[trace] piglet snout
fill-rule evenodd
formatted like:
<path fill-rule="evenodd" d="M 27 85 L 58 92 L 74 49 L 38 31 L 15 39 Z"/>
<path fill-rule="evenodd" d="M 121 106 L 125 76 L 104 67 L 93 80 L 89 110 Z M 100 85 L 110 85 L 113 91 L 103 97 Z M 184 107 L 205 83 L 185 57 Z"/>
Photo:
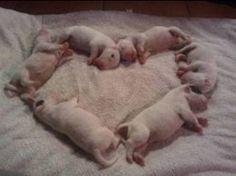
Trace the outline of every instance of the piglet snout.
<path fill-rule="evenodd" d="M 178 69 L 176 73 L 176 76 L 180 78 L 187 72 L 181 69 Z"/>
<path fill-rule="evenodd" d="M 101 70 L 104 70 L 105 68 L 105 64 L 103 62 L 95 60 L 92 64 L 96 66 Z"/>

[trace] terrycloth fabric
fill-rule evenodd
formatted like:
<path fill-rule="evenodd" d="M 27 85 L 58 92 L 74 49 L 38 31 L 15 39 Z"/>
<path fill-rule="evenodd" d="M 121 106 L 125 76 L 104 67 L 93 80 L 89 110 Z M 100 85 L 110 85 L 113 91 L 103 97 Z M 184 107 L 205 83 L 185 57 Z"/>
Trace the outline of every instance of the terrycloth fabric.
<path fill-rule="evenodd" d="M 235 139 L 236 133 L 236 111 L 235 107 L 236 103 L 236 77 L 235 73 L 236 63 L 235 55 L 236 31 L 236 21 L 228 19 L 205 19 L 167 18 L 118 12 L 93 12 L 95 11 L 57 15 L 31 16 L 5 9 L 0 9 L 0 49 L 1 53 L 0 66 L 0 145 L 0 169 L 18 171 L 26 175 L 35 176 L 68 175 L 72 176 L 81 175 L 105 175 L 120 176 L 127 175 L 144 176 L 148 175 L 169 176 L 182 176 L 186 175 L 201 176 L 219 176 L 236 175 L 236 143 Z M 209 46 L 207 49 L 214 51 L 219 70 L 218 86 L 209 103 L 209 109 L 203 114 L 208 116 L 210 126 L 205 130 L 204 137 L 181 129 L 177 135 L 165 143 L 153 147 L 146 158 L 146 166 L 142 168 L 134 164 L 130 165 L 125 160 L 125 151 L 123 146 L 119 147 L 118 152 L 120 157 L 117 163 L 111 167 L 104 170 L 98 170 L 95 162 L 64 136 L 55 132 L 35 119 L 29 109 L 17 98 L 8 99 L 3 92 L 3 86 L 10 78 L 16 66 L 30 55 L 34 38 L 37 32 L 43 24 L 51 28 L 56 29 L 72 25 L 86 25 L 105 33 L 114 39 L 133 32 L 145 30 L 155 25 L 177 26 L 193 36 L 199 41 Z M 143 67 L 137 63 L 127 67 L 123 65 L 114 70 L 100 71 L 92 66 L 87 66 L 85 55 L 74 55 L 73 60 L 65 64 L 57 70 L 53 76 L 39 91 L 39 96 L 46 98 L 53 92 L 60 93 L 62 99 L 78 95 L 80 106 L 98 116 L 108 126 L 113 129 L 122 121 L 133 117 L 138 113 L 155 102 L 160 100 L 168 91 L 181 84 L 175 75 L 176 68 L 173 53 L 167 52 L 151 57 Z"/>

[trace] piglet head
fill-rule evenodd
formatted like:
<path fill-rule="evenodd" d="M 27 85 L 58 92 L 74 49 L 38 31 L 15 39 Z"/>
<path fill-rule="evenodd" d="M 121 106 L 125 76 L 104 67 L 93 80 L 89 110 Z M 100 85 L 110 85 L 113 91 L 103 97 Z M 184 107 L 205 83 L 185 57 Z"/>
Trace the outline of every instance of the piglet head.
<path fill-rule="evenodd" d="M 137 56 L 137 52 L 134 46 L 133 42 L 127 39 L 122 39 L 118 41 L 118 45 L 117 43 L 120 52 L 121 58 L 121 60 L 129 62 L 133 62 L 136 61 Z"/>
<path fill-rule="evenodd" d="M 208 101 L 206 97 L 202 94 L 201 93 L 200 91 L 191 85 L 186 85 L 186 87 L 184 89 L 186 97 L 187 100 L 189 104 L 192 111 L 197 112 L 201 112 L 206 110 L 207 109 L 207 105 Z"/>
<path fill-rule="evenodd" d="M 114 68 L 118 66 L 120 62 L 120 54 L 118 48 L 119 47 L 111 47 L 109 48 L 105 48 L 102 53 L 98 58 L 94 59 L 92 64 L 97 66 L 100 70 L 105 70 Z"/>

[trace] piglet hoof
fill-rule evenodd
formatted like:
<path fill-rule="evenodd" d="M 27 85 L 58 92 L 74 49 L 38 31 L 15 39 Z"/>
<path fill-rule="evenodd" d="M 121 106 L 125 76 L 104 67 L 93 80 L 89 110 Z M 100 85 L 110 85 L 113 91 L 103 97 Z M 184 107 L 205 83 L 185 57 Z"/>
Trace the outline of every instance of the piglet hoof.
<path fill-rule="evenodd" d="M 145 64 L 146 60 L 143 58 L 141 57 L 138 59 L 140 64 L 142 65 Z"/>
<path fill-rule="evenodd" d="M 133 159 L 132 159 L 129 157 L 126 158 L 126 159 L 129 164 L 132 164 L 133 163 Z"/>
<path fill-rule="evenodd" d="M 203 127 L 207 127 L 208 125 L 208 119 L 200 117 L 198 117 L 198 121 Z"/>
<path fill-rule="evenodd" d="M 193 131 L 201 135 L 203 135 L 203 127 L 200 125 L 195 125 L 192 127 L 192 131 Z"/>
<path fill-rule="evenodd" d="M 143 156 L 142 155 L 138 153 L 134 153 L 133 158 L 133 159 L 137 164 L 141 166 L 145 166 L 145 162 Z"/>
<path fill-rule="evenodd" d="M 180 78 L 185 74 L 185 71 L 180 69 L 178 69 L 176 73 L 176 76 Z"/>
<path fill-rule="evenodd" d="M 175 56 L 175 62 L 178 63 L 181 61 L 186 61 L 187 57 L 186 55 L 180 53 L 176 53 Z"/>
<path fill-rule="evenodd" d="M 69 47 L 69 43 L 68 42 L 64 42 L 63 45 L 63 49 L 68 49 Z"/>
<path fill-rule="evenodd" d="M 180 54 L 176 53 L 174 54 L 175 56 L 175 62 L 178 63 L 179 62 L 179 58 L 178 55 Z"/>
<path fill-rule="evenodd" d="M 141 61 L 140 64 L 143 65 L 147 62 L 144 61 Z"/>
<path fill-rule="evenodd" d="M 203 128 L 200 124 L 198 125 L 191 124 L 187 123 L 186 123 L 182 126 L 185 128 L 191 131 L 201 134 L 203 134 Z"/>
<path fill-rule="evenodd" d="M 93 65 L 94 64 L 94 60 L 96 60 L 92 58 L 88 58 L 87 63 L 89 65 Z"/>
<path fill-rule="evenodd" d="M 62 56 L 65 57 L 72 56 L 74 52 L 73 51 L 72 49 L 66 49 Z"/>
<path fill-rule="evenodd" d="M 132 154 L 127 154 L 126 159 L 129 164 L 132 164 L 133 162 Z"/>

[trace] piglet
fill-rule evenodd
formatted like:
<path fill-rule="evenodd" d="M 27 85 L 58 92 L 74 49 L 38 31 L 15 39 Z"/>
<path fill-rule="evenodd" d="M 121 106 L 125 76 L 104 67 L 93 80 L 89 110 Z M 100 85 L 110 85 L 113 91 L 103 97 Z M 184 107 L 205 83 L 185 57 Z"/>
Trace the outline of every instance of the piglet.
<path fill-rule="evenodd" d="M 118 128 L 117 133 L 121 134 L 123 143 L 124 143 L 127 150 L 127 159 L 131 164 L 134 160 L 138 164 L 144 166 L 145 164 L 144 158 L 142 154 L 146 147 L 151 143 L 164 141 L 175 133 L 184 123 L 192 124 L 197 132 L 202 132 L 203 128 L 202 124 L 204 125 L 207 123 L 202 123 L 208 120 L 197 116 L 192 112 L 192 108 L 195 108 L 197 105 L 198 110 L 203 111 L 207 109 L 207 98 L 203 95 L 194 93 L 191 89 L 190 85 L 183 85 L 176 88 L 171 91 L 162 99 L 158 102 L 150 107 L 146 109 L 139 114 L 132 120 L 128 122 L 121 124 Z"/>
<path fill-rule="evenodd" d="M 180 29 L 177 27 L 171 27 L 155 26 L 144 32 L 133 34 L 133 35 L 120 39 L 117 44 L 121 54 L 121 59 L 126 61 L 130 61 L 132 62 L 136 60 L 137 57 L 139 61 L 142 64 L 144 64 L 149 56 L 153 53 L 161 52 L 163 51 L 175 49 L 179 49 L 188 44 L 191 42 L 191 38 Z"/>
<path fill-rule="evenodd" d="M 93 155 L 96 160 L 100 164 L 104 167 L 112 166 L 117 160 L 117 156 L 115 150 L 120 142 L 119 138 L 115 136 L 113 132 L 104 126 L 103 126 L 98 117 L 87 111 L 79 107 L 77 102 L 77 98 L 72 98 L 71 100 L 58 103 L 53 99 L 47 101 L 41 100 L 36 101 L 34 107 L 34 111 L 37 118 L 57 131 L 62 133 L 66 135 L 77 145 L 82 149 L 87 152 Z"/>
<path fill-rule="evenodd" d="M 104 34 L 89 27 L 85 26 L 73 26 L 65 29 L 65 34 L 63 35 L 67 36 L 68 40 L 68 41 L 74 49 L 83 51 L 89 53 L 88 64 L 92 64 L 97 66 L 99 69 L 103 70 L 110 69 L 114 68 L 118 66 L 120 62 L 120 54 L 118 48 L 115 43 L 111 38 Z"/>
<path fill-rule="evenodd" d="M 216 62 L 214 58 L 215 57 L 211 50 L 209 50 L 206 46 L 197 44 L 198 43 L 193 43 L 189 45 L 176 52 L 176 62 L 179 63 L 181 61 L 185 62 L 185 64 L 181 63 L 177 72 L 177 76 L 179 76 L 183 84 L 187 83 L 191 84 L 197 88 L 202 93 L 209 98 L 212 93 L 216 85 L 217 81 L 217 67 Z"/>
<path fill-rule="evenodd" d="M 46 28 L 42 28 L 38 33 L 34 41 L 34 44 L 33 53 L 40 52 L 50 52 L 59 50 L 64 48 L 65 46 L 63 44 L 55 43 L 54 38 L 53 31 Z"/>
<path fill-rule="evenodd" d="M 58 67 L 68 60 L 73 59 L 70 57 L 66 57 L 72 55 L 73 51 L 68 48 L 69 44 L 68 43 L 64 43 L 62 48 L 56 50 L 48 51 L 38 51 L 34 53 L 20 65 L 19 66 L 14 74 L 10 82 L 5 85 L 4 90 L 5 94 L 9 97 L 13 97 L 17 95 L 20 95 L 21 99 L 23 100 L 30 105 L 33 103 L 36 90 L 42 86 L 52 75 L 56 69 Z"/>

